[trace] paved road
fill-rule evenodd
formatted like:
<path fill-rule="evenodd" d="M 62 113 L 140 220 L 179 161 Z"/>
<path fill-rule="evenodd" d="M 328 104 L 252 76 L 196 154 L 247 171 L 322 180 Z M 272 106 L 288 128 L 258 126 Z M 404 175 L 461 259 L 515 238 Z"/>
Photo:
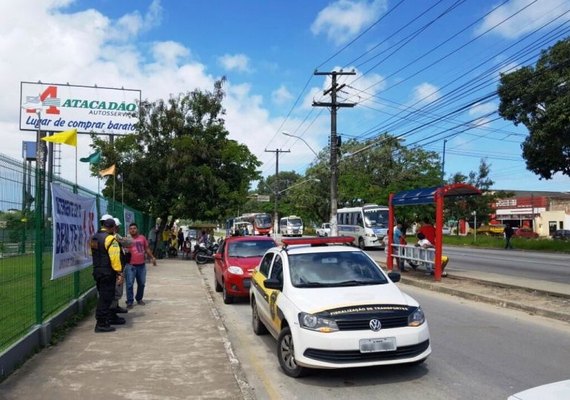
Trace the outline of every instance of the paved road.
<path fill-rule="evenodd" d="M 339 370 L 321 370 L 303 379 L 292 379 L 283 374 L 278 365 L 275 340 L 269 335 L 259 337 L 253 334 L 251 327 L 251 311 L 247 301 L 231 305 L 224 305 L 219 294 L 214 294 L 215 305 L 223 319 L 234 350 L 258 399 L 367 399 L 388 398 L 396 400 L 417 398 L 428 399 L 506 399 L 509 395 L 533 386 L 566 379 L 570 364 L 566 349 L 570 349 L 570 326 L 564 323 L 469 301 L 400 284 L 405 291 L 420 301 L 428 316 L 432 337 L 433 353 L 426 363 L 417 367 L 398 366 Z M 212 265 L 202 269 L 212 292 L 213 278 Z"/>
<path fill-rule="evenodd" d="M 560 283 L 570 284 L 570 254 L 513 250 L 466 248 L 445 246 L 443 252 L 451 258 L 448 267 L 448 271 L 459 270 L 485 272 Z M 370 254 L 375 258 L 385 260 L 384 251 L 370 250 Z"/>

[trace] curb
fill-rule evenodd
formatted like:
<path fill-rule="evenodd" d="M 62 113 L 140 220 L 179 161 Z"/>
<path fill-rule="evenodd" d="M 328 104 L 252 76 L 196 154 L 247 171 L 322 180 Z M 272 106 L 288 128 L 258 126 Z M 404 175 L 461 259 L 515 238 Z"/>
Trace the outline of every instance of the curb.
<path fill-rule="evenodd" d="M 224 323 L 215 305 L 211 288 L 207 281 L 206 277 L 202 271 L 202 266 L 196 265 L 202 279 L 202 285 L 206 294 L 207 299 L 209 303 L 211 312 L 216 321 L 219 332 L 223 342 L 225 351 L 228 357 L 233 374 L 242 394 L 242 399 L 247 400 L 254 400 L 255 398 L 254 391 L 247 380 L 245 373 L 242 368 L 241 364 L 237 357 L 236 357 Z"/>

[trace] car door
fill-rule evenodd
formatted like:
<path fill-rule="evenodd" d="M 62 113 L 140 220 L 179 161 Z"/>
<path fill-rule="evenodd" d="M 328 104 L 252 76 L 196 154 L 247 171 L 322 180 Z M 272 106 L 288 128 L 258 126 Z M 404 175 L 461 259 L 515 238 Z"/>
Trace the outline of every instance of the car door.
<path fill-rule="evenodd" d="M 268 310 L 269 312 L 271 329 L 275 332 L 279 332 L 281 328 L 281 322 L 283 317 L 281 313 L 278 309 L 277 304 L 278 299 L 282 292 L 280 290 L 266 289 L 266 293 L 268 294 Z M 276 254 L 273 260 L 269 275 L 269 279 L 273 279 L 277 280 L 283 284 L 283 261 L 280 255 Z"/>
<path fill-rule="evenodd" d="M 270 324 L 271 319 L 269 307 L 269 300 L 270 290 L 265 288 L 264 282 L 268 277 L 275 253 L 271 252 L 267 252 L 263 257 L 258 268 L 255 269 L 252 275 L 252 287 L 250 290 L 254 291 L 255 300 L 257 304 L 258 313 L 262 321 L 267 324 Z"/>

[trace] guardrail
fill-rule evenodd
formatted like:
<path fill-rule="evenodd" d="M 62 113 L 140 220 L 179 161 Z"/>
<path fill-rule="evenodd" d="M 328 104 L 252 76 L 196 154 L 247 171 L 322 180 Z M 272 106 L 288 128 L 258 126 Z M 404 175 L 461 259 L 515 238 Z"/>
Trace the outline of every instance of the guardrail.
<path fill-rule="evenodd" d="M 408 245 L 392 244 L 393 256 L 400 259 L 412 261 L 416 263 L 429 263 L 433 267 L 435 263 L 435 248 L 424 248 L 419 246 L 413 245 Z"/>

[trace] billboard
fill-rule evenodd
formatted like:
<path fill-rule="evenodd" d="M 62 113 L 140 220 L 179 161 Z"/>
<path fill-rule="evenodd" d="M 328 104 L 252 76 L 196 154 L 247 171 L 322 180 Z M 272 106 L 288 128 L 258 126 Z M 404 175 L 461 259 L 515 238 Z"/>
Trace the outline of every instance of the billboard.
<path fill-rule="evenodd" d="M 135 133 L 135 125 L 138 121 L 141 96 L 141 90 L 82 86 L 77 85 L 21 82 L 20 113 L 20 130 L 29 130 L 34 131 L 39 128 L 44 131 L 58 132 L 76 128 L 79 133 L 113 134 L 118 135 Z"/>

